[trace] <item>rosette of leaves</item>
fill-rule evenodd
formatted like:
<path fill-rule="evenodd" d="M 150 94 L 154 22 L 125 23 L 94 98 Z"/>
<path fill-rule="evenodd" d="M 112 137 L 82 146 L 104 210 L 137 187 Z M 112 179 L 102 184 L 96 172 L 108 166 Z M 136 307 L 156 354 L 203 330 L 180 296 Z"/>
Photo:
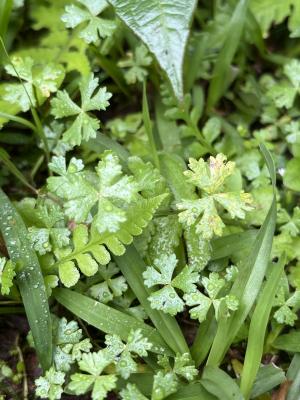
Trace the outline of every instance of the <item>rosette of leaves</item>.
<path fill-rule="evenodd" d="M 35 107 L 43 102 L 53 93 L 57 91 L 63 80 L 65 75 L 63 67 L 59 64 L 49 63 L 45 65 L 36 62 L 30 57 L 25 57 L 15 56 L 11 58 L 11 63 L 6 65 L 5 68 L 6 72 L 13 77 L 15 77 L 18 81 L 14 83 L 6 83 L 4 87 L 5 92 L 3 98 L 5 100 L 11 103 L 16 104 L 20 107 L 20 110 L 24 112 L 28 111 L 31 107 Z"/>
<path fill-rule="evenodd" d="M 192 307 L 189 311 L 190 315 L 192 319 L 198 319 L 199 322 L 203 322 L 206 318 L 208 312 L 211 306 L 213 305 L 215 312 L 216 317 L 217 321 L 220 317 L 228 317 L 231 311 L 236 311 L 238 307 L 238 299 L 233 295 L 227 295 L 219 297 L 218 296 L 221 290 L 225 287 L 226 283 L 225 279 L 221 278 L 218 273 L 214 272 L 209 274 L 209 277 L 203 277 L 201 281 L 206 293 L 206 295 L 198 290 L 194 292 L 190 293 L 184 295 L 184 300 L 188 306 Z"/>
<path fill-rule="evenodd" d="M 130 375 L 138 370 L 138 365 L 135 360 L 136 356 L 142 357 L 146 357 L 151 349 L 152 345 L 142 334 L 140 330 L 131 330 L 128 336 L 127 340 L 125 345 L 118 335 L 105 335 L 106 350 L 109 354 L 114 362 L 116 366 L 116 372 L 120 375 L 125 379 L 128 379 Z"/>
<path fill-rule="evenodd" d="M 117 63 L 119 67 L 125 69 L 124 75 L 125 79 L 128 84 L 134 84 L 138 82 L 143 82 L 147 76 L 148 72 L 146 68 L 151 64 L 152 58 L 149 53 L 145 45 L 140 45 L 135 48 L 133 53 L 131 52 L 127 53 L 127 59 L 121 60 Z"/>
<path fill-rule="evenodd" d="M 220 208 L 226 210 L 229 214 L 231 218 L 245 218 L 245 212 L 252 209 L 252 200 L 251 195 L 242 191 L 224 191 L 225 180 L 234 173 L 235 163 L 230 161 L 226 162 L 227 158 L 223 154 L 219 154 L 215 157 L 210 157 L 207 163 L 202 158 L 199 160 L 189 159 L 189 165 L 190 170 L 183 172 L 189 182 L 199 189 L 200 199 L 184 199 L 177 204 L 177 208 L 182 211 L 179 214 L 179 221 L 188 226 L 196 225 L 196 232 L 205 239 L 210 239 L 215 235 L 221 236 L 225 225 L 220 215 Z"/>
<path fill-rule="evenodd" d="M 109 263 L 108 265 L 100 268 L 98 274 L 100 277 L 100 282 L 93 285 L 89 287 L 88 292 L 90 295 L 92 297 L 103 303 L 107 303 L 111 301 L 116 297 L 120 297 L 128 288 L 124 275 L 119 275 L 120 272 L 118 268 L 115 263 Z"/>
<path fill-rule="evenodd" d="M 179 289 L 184 293 L 189 293 L 196 292 L 197 287 L 196 285 L 199 281 L 199 274 L 187 266 L 177 275 L 172 279 L 177 263 L 177 260 L 175 254 L 170 255 L 166 254 L 154 260 L 153 266 L 148 266 L 146 270 L 143 274 L 144 282 L 147 287 L 157 287 L 157 285 L 163 286 L 162 288 L 152 292 L 148 299 L 153 309 L 157 309 L 169 314 L 175 315 L 179 312 L 183 311 L 185 303 L 175 289 Z"/>
<path fill-rule="evenodd" d="M 56 97 L 52 99 L 51 104 L 52 107 L 51 112 L 56 119 L 71 117 L 76 117 L 71 123 L 69 127 L 63 134 L 63 140 L 72 146 L 80 145 L 83 140 L 87 141 L 91 138 L 95 138 L 100 125 L 99 120 L 89 115 L 89 112 L 95 110 L 106 110 L 109 104 L 108 100 L 112 97 L 111 93 L 107 92 L 106 86 L 97 90 L 99 80 L 91 74 L 82 78 L 79 84 L 79 88 L 81 97 L 81 105 L 79 106 L 72 100 L 66 90 L 58 92 Z"/>
<path fill-rule="evenodd" d="M 111 36 L 116 29 L 116 25 L 115 21 L 98 16 L 108 7 L 108 3 L 104 0 L 77 0 L 79 6 L 72 4 L 65 6 L 65 12 L 62 16 L 61 19 L 65 24 L 67 28 L 74 28 L 78 26 L 80 29 L 79 36 L 89 44 L 98 42 L 100 38 L 105 38 Z"/>

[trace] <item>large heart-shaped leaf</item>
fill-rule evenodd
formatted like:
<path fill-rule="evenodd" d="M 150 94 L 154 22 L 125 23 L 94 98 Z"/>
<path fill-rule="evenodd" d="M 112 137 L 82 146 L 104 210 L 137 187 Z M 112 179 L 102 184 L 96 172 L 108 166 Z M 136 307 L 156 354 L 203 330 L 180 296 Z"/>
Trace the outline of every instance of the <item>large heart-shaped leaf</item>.
<path fill-rule="evenodd" d="M 170 81 L 175 94 L 178 99 L 181 99 L 183 95 L 182 68 L 185 48 L 189 32 L 189 26 L 190 22 L 196 2 L 195 0 L 179 0 L 175 1 L 171 0 L 109 0 L 115 9 L 117 14 L 148 47 L 155 56 L 161 67 L 166 73 Z"/>

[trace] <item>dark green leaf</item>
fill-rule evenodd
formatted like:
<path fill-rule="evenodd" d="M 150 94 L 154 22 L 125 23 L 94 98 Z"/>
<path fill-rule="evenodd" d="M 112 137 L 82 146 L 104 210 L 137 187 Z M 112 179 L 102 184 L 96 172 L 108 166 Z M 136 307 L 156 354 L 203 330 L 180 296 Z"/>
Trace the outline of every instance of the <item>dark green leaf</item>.
<path fill-rule="evenodd" d="M 52 333 L 51 320 L 46 291 L 38 259 L 27 237 L 27 230 L 22 219 L 4 192 L 0 188 L 0 228 L 9 254 L 11 259 L 17 266 L 17 274 L 16 278 L 18 287 L 20 291 L 31 330 L 40 362 L 44 370 L 50 369 L 52 361 Z"/>
<path fill-rule="evenodd" d="M 178 99 L 182 98 L 183 94 L 182 71 L 182 67 L 185 49 L 189 32 L 189 26 L 196 2 L 195 0 L 179 0 L 175 2 L 171 0 L 167 0 L 163 2 L 159 0 L 110 0 L 109 2 L 113 5 L 117 14 L 136 35 L 140 37 L 150 50 L 156 57 L 161 67 L 166 73 L 172 85 L 175 94 Z"/>

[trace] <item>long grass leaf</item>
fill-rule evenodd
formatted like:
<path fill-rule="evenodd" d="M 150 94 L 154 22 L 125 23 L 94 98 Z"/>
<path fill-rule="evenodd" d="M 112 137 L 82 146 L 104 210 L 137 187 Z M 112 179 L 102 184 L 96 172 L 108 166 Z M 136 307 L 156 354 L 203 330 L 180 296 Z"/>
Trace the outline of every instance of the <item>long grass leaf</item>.
<path fill-rule="evenodd" d="M 0 35 L 3 39 L 4 42 L 6 42 L 6 35 L 10 17 L 11 12 L 13 5 L 13 0 L 1 0 L 0 3 Z M 0 52 L 0 61 L 2 61 L 4 54 L 2 50 Z"/>
<path fill-rule="evenodd" d="M 123 256 L 119 257 L 114 257 L 122 273 L 125 277 L 130 287 L 133 291 L 147 314 L 162 337 L 175 353 L 188 353 L 189 350 L 184 337 L 178 324 L 175 318 L 162 312 L 152 309 L 148 300 L 152 290 L 146 287 L 143 280 L 142 273 L 145 271 L 146 267 L 144 262 L 133 245 L 130 245 Z"/>
<path fill-rule="evenodd" d="M 264 156 L 271 178 L 274 192 L 272 204 L 263 224 L 261 227 L 252 247 L 250 252 L 240 267 L 238 275 L 231 290 L 231 294 L 235 295 L 239 301 L 239 308 L 230 318 L 220 320 L 217 331 L 208 360 L 208 365 L 214 366 L 218 366 L 223 358 L 227 350 L 231 344 L 250 311 L 259 293 L 265 274 L 268 264 L 271 251 L 276 219 L 276 204 L 275 189 L 276 179 L 274 163 L 270 154 L 263 144 L 261 150 Z"/>
<path fill-rule="evenodd" d="M 14 115 L 10 114 L 0 111 L 0 118 L 6 119 L 6 120 L 10 121 L 10 120 L 18 123 L 31 129 L 36 132 L 36 127 L 29 121 L 21 117 Z"/>
<path fill-rule="evenodd" d="M 273 306 L 274 300 L 283 271 L 286 260 L 284 255 L 279 261 L 277 265 L 273 265 L 272 269 L 264 288 L 260 296 L 252 317 L 249 329 L 248 340 L 242 375 L 241 380 L 240 387 L 245 399 L 249 398 L 254 381 L 258 371 L 263 353 L 265 336 L 271 310 Z"/>
<path fill-rule="evenodd" d="M 211 260 L 218 260 L 218 259 L 234 255 L 234 254 L 241 253 L 243 254 L 245 251 L 249 250 L 255 239 L 259 231 L 252 229 L 254 230 L 250 230 L 238 233 L 231 234 L 220 238 L 216 238 L 211 241 L 212 251 Z"/>
<path fill-rule="evenodd" d="M 212 74 L 213 76 L 210 83 L 208 95 L 207 106 L 208 110 L 212 109 L 224 93 L 230 80 L 229 78 L 230 74 L 231 64 L 235 54 L 239 45 L 246 19 L 247 11 L 249 0 L 240 0 L 237 5 L 232 16 L 225 41 L 216 61 Z"/>
<path fill-rule="evenodd" d="M 126 164 L 128 159 L 130 155 L 127 150 L 116 141 L 100 132 L 98 132 L 97 137 L 88 141 L 83 143 L 83 147 L 88 149 L 94 152 L 99 153 L 103 152 L 104 150 L 109 149 L 116 153 L 120 159 L 122 163 L 122 164 Z"/>
<path fill-rule="evenodd" d="M 4 149 L 0 147 L 0 161 L 2 161 L 13 175 L 16 177 L 26 186 L 32 191 L 36 194 L 37 192 L 35 188 L 29 183 L 25 177 L 14 164 L 11 160 L 10 161 L 9 155 Z"/>
<path fill-rule="evenodd" d="M 233 400 L 231 399 L 239 400 L 243 400 L 243 397 L 235 381 L 227 374 L 222 370 L 215 367 L 211 367 L 207 366 L 204 370 L 202 376 L 201 383 L 208 392 L 214 394 L 218 399 L 227 400 Z"/>
<path fill-rule="evenodd" d="M 293 358 L 289 368 L 287 372 L 287 379 L 292 382 L 292 383 L 288 391 L 287 400 L 299 400 L 300 386 L 300 354 L 298 353 L 296 354 L 295 354 Z"/>
<path fill-rule="evenodd" d="M 10 257 L 17 267 L 16 281 L 21 294 L 27 317 L 32 333 L 39 360 L 44 370 L 48 369 L 52 362 L 52 326 L 46 291 L 38 259 L 29 242 L 27 236 L 27 231 L 24 222 L 4 192 L 0 188 L 0 228 Z"/>
<path fill-rule="evenodd" d="M 191 384 L 185 387 L 180 388 L 176 393 L 172 395 L 167 398 L 169 400 L 217 400 L 217 397 L 210 393 L 206 390 L 205 389 L 201 383 L 197 383 L 195 384 Z"/>
<path fill-rule="evenodd" d="M 206 320 L 200 324 L 193 344 L 191 348 L 191 353 L 192 357 L 195 362 L 196 366 L 198 366 L 204 361 L 208 354 L 214 339 L 215 334 L 217 329 L 217 324 L 212 309 L 208 314 Z"/>
<path fill-rule="evenodd" d="M 154 347 L 152 348 L 158 353 L 173 354 L 155 329 L 141 321 L 131 316 L 106 305 L 96 301 L 86 296 L 71 290 L 59 288 L 59 289 L 54 290 L 54 296 L 59 303 L 60 303 L 75 315 L 93 326 L 106 333 L 119 335 L 122 339 L 126 340 L 131 329 L 141 329 L 143 336 L 147 337 Z"/>
<path fill-rule="evenodd" d="M 278 367 L 273 364 L 269 364 L 260 367 L 255 380 L 251 393 L 251 399 L 256 399 L 260 396 L 273 389 L 282 383 L 286 380 L 284 371 Z"/>
<path fill-rule="evenodd" d="M 155 142 L 153 133 L 152 124 L 150 117 L 148 104 L 146 90 L 146 84 L 144 81 L 143 86 L 143 92 L 142 111 L 143 121 L 146 133 L 148 137 L 149 145 L 152 157 L 156 168 L 160 169 L 160 164 L 158 155 Z"/>

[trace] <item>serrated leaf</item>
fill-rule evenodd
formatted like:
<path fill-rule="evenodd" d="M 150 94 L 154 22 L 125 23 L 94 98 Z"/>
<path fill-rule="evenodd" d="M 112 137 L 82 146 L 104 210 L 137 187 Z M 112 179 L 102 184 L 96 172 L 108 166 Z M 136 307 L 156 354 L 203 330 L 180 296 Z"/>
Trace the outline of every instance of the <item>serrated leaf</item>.
<path fill-rule="evenodd" d="M 49 97 L 51 93 L 56 92 L 63 80 L 64 76 L 64 69 L 59 65 L 50 63 L 41 68 L 34 68 L 34 60 L 30 57 L 23 58 L 18 56 L 14 56 L 9 64 L 5 67 L 8 74 L 21 79 L 23 83 L 10 83 L 5 86 L 5 92 L 4 99 L 12 103 L 17 103 L 24 112 L 29 110 L 32 106 L 35 107 L 38 100 L 35 95 L 35 90 L 38 97 L 45 98 Z"/>
<path fill-rule="evenodd" d="M 81 8 L 73 4 L 65 6 L 65 13 L 61 16 L 61 20 L 65 23 L 66 27 L 70 28 L 74 28 L 80 25 L 81 29 L 78 35 L 89 44 L 92 43 L 96 43 L 99 39 L 111 36 L 116 28 L 116 23 L 112 20 L 110 20 L 99 17 L 102 12 L 108 5 L 106 1 L 104 0 L 86 1 L 78 0 L 78 2 L 85 7 Z M 85 22 L 85 26 L 81 25 Z"/>
<path fill-rule="evenodd" d="M 81 97 L 81 106 L 79 107 L 70 97 L 66 91 L 58 91 L 56 98 L 52 99 L 51 103 L 52 107 L 51 112 L 55 117 L 57 119 L 73 116 L 76 116 L 71 125 L 63 135 L 63 140 L 73 146 L 81 144 L 82 140 L 87 141 L 91 138 L 95 138 L 100 125 L 99 120 L 91 116 L 87 113 L 94 110 L 105 110 L 109 104 L 108 100 L 112 97 L 111 93 L 107 92 L 106 87 L 97 88 L 100 81 L 91 74 L 81 79 L 79 86 Z"/>
<path fill-rule="evenodd" d="M 169 0 L 162 3 L 158 0 L 124 0 L 120 1 L 114 0 L 109 1 L 114 6 L 116 13 L 133 31 L 136 35 L 140 37 L 150 50 L 156 57 L 160 65 L 167 75 L 170 81 L 176 97 L 181 100 L 183 96 L 182 69 L 185 48 L 189 32 L 189 26 L 196 2 L 193 0 L 173 2 Z M 173 17 L 176 16 L 176 24 Z M 155 30 L 155 35 L 152 34 Z"/>
<path fill-rule="evenodd" d="M 36 388 L 36 395 L 43 399 L 55 400 L 60 399 L 63 392 L 62 386 L 65 380 L 65 376 L 64 372 L 56 371 L 53 367 L 46 372 L 45 376 L 39 378 L 35 380 Z"/>
<path fill-rule="evenodd" d="M 226 179 L 233 174 L 235 166 L 234 162 L 226 162 L 226 158 L 223 154 L 219 154 L 215 157 L 211 156 L 206 163 L 203 158 L 196 160 L 192 158 L 188 161 L 190 170 L 183 172 L 189 182 L 200 189 L 202 198 L 198 199 L 182 199 L 182 201 L 176 204 L 177 208 L 182 211 L 179 214 L 179 221 L 188 227 L 195 226 L 196 233 L 200 235 L 205 239 L 211 239 L 214 235 L 221 236 L 225 224 L 219 214 L 218 206 L 222 206 L 229 214 L 231 218 L 245 218 L 245 211 L 250 211 L 252 208 L 252 199 L 250 194 L 239 191 L 226 192 L 224 186 Z"/>

